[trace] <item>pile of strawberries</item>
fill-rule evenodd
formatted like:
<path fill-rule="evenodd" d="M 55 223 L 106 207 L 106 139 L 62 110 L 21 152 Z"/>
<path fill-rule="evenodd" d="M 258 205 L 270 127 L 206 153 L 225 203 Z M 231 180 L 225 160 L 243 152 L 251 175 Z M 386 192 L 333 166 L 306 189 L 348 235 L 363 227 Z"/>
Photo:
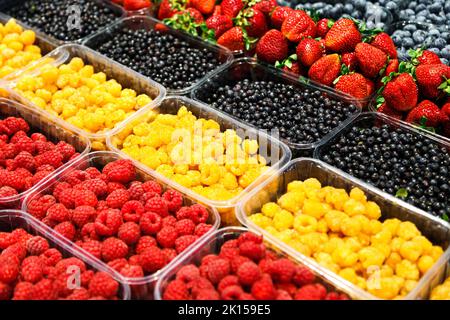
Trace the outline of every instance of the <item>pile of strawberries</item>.
<path fill-rule="evenodd" d="M 172 190 L 163 191 L 161 186 L 156 181 L 136 182 L 136 171 L 132 161 L 120 159 L 109 163 L 100 171 L 94 167 L 90 167 L 85 170 L 73 170 L 52 186 L 49 194 L 38 195 L 27 202 L 29 213 L 52 228 L 63 236 L 105 263 L 126 277 L 136 278 L 151 274 L 163 268 L 179 254 L 212 228 L 212 224 L 207 223 L 210 214 L 204 206 L 197 204 L 183 207 L 183 197 L 179 192 Z"/>
<path fill-rule="evenodd" d="M 378 92 L 377 103 L 378 111 L 386 114 L 397 119 L 405 121 L 436 132 L 450 138 L 450 66 L 444 65 L 436 54 L 427 50 L 418 49 L 409 51 L 411 59 L 391 67 L 382 80 L 383 85 Z"/>
<path fill-rule="evenodd" d="M 0 199 L 13 196 L 28 190 L 65 163 L 73 159 L 79 155 L 73 146 L 63 141 L 59 142 L 55 144 L 47 140 L 46 136 L 40 133 L 30 133 L 30 128 L 27 122 L 23 118 L 10 117 L 0 120 Z"/>
<path fill-rule="evenodd" d="M 263 237 L 247 232 L 242 234 L 236 239 L 226 241 L 221 247 L 219 254 L 209 254 L 203 257 L 199 266 L 192 264 L 183 266 L 177 273 L 175 278 L 168 283 L 163 293 L 163 299 L 168 300 L 273 300 L 347 300 L 348 298 L 345 294 L 329 291 L 317 281 L 314 274 L 307 268 L 297 264 L 286 258 L 280 257 L 273 251 L 267 249 L 263 242 Z"/>
<path fill-rule="evenodd" d="M 83 261 L 75 257 L 64 258 L 61 252 L 55 248 L 51 248 L 47 240 L 40 236 L 33 236 L 23 229 L 19 228 L 11 232 L 0 232 L 0 300 L 53 300 L 57 299 L 70 300 L 93 300 L 118 299 L 119 289 L 119 283 L 113 279 L 107 274 L 89 269 Z"/>
<path fill-rule="evenodd" d="M 123 6 L 125 10 L 132 11 L 136 11 L 149 8 L 149 9 L 152 8 L 153 4 L 150 0 L 110 0 L 114 3 Z"/>

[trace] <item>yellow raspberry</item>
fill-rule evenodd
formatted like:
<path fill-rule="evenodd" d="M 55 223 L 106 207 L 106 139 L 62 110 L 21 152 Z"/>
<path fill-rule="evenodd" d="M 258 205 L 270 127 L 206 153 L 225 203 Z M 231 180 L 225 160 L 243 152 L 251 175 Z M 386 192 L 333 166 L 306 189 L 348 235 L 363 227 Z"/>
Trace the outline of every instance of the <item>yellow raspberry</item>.
<path fill-rule="evenodd" d="M 291 241 L 287 244 L 290 246 L 295 250 L 305 256 L 309 257 L 313 254 L 312 253 L 309 247 L 306 245 L 298 241 Z"/>
<path fill-rule="evenodd" d="M 221 177 L 220 182 L 226 189 L 231 190 L 238 188 L 238 182 L 236 178 L 232 173 L 228 172 L 226 172 L 222 178 Z"/>
<path fill-rule="evenodd" d="M 412 241 L 407 241 L 402 244 L 402 245 L 399 252 L 402 257 L 409 260 L 409 261 L 414 262 L 420 257 L 423 251 L 423 249 Z"/>
<path fill-rule="evenodd" d="M 156 169 L 156 173 L 157 172 L 162 175 L 170 179 L 171 179 L 174 174 L 172 166 L 166 164 L 162 164 Z"/>
<path fill-rule="evenodd" d="M 289 192 L 283 195 L 278 199 L 278 203 L 280 207 L 293 213 L 296 213 L 300 211 L 302 207 L 305 200 L 305 196 L 303 192 L 299 191 L 294 191 L 296 192 Z"/>
<path fill-rule="evenodd" d="M 353 187 L 351 191 L 350 192 L 350 198 L 351 198 L 359 202 L 364 203 L 368 200 L 367 199 L 364 192 L 360 189 L 356 187 L 354 189 Z"/>
<path fill-rule="evenodd" d="M 273 218 L 277 212 L 281 211 L 282 210 L 280 206 L 279 205 L 273 202 L 269 202 L 269 203 L 264 204 L 262 208 L 261 207 L 261 212 L 266 216 L 270 218 Z"/>
<path fill-rule="evenodd" d="M 356 285 L 358 281 L 358 277 L 354 269 L 352 268 L 345 268 L 341 270 L 340 270 L 338 274 L 343 278 L 348 281 Z"/>
<path fill-rule="evenodd" d="M 136 97 L 136 103 L 139 107 L 143 107 L 149 104 L 152 100 L 149 96 L 145 94 L 141 94 Z"/>
<path fill-rule="evenodd" d="M 295 191 L 304 191 L 304 186 L 302 181 L 291 181 L 287 186 L 287 190 L 288 192 Z"/>
<path fill-rule="evenodd" d="M 382 224 L 380 221 L 376 220 L 370 220 L 368 224 L 367 225 L 363 225 L 363 231 L 368 235 L 374 235 L 378 233 L 382 230 Z"/>
<path fill-rule="evenodd" d="M 344 189 L 335 189 L 328 193 L 326 197 L 326 202 L 333 206 L 335 210 L 342 211 L 343 211 L 344 206 L 345 202 L 350 198 Z"/>
<path fill-rule="evenodd" d="M 360 260 L 362 264 L 362 266 L 366 269 L 367 269 L 374 266 L 381 267 L 385 259 L 385 257 L 382 252 L 380 252 L 377 248 L 373 247 L 366 247 L 362 249 L 358 252 L 359 261 Z"/>
<path fill-rule="evenodd" d="M 244 151 L 248 154 L 256 154 L 259 148 L 258 142 L 255 140 L 251 140 L 247 139 L 243 141 L 242 146 Z"/>
<path fill-rule="evenodd" d="M 336 237 L 334 238 L 330 238 L 329 241 L 328 241 L 321 246 L 322 251 L 329 254 L 332 254 L 337 248 L 342 246 L 346 244 L 345 243 L 343 239 Z"/>
<path fill-rule="evenodd" d="M 392 250 L 391 249 L 390 245 L 385 243 L 373 243 L 372 246 L 378 249 L 386 258 L 390 256 Z"/>
<path fill-rule="evenodd" d="M 366 208 L 366 215 L 371 219 L 373 219 L 378 220 L 381 216 L 381 210 L 379 206 L 375 202 L 369 201 L 368 201 L 365 206 Z"/>
<path fill-rule="evenodd" d="M 415 264 L 408 260 L 403 260 L 397 264 L 395 268 L 396 275 L 405 279 L 414 280 L 418 280 L 420 276 L 420 273 L 418 268 Z"/>
<path fill-rule="evenodd" d="M 399 293 L 401 288 L 401 283 L 394 277 L 371 277 L 366 284 L 368 292 L 372 294 L 377 297 L 384 299 L 392 299 L 396 297 Z"/>
<path fill-rule="evenodd" d="M 425 252 L 429 251 L 432 247 L 433 245 L 426 237 L 422 236 L 417 236 L 413 238 L 412 241 L 414 243 L 421 248 L 422 248 L 423 252 Z"/>
<path fill-rule="evenodd" d="M 328 204 L 319 202 L 319 201 L 309 199 L 305 199 L 303 204 L 302 213 L 317 218 L 315 219 L 319 219 L 324 216 L 327 212 L 331 210 L 331 208 Z"/>
<path fill-rule="evenodd" d="M 292 242 L 297 241 L 296 238 L 296 234 L 294 230 L 290 229 L 285 229 L 287 230 L 283 230 L 277 233 L 277 237 L 283 242 L 288 244 Z"/>
<path fill-rule="evenodd" d="M 399 227 L 402 222 L 398 219 L 388 219 L 383 222 L 383 229 L 386 229 L 390 231 L 393 236 L 397 235 L 398 229 Z"/>
<path fill-rule="evenodd" d="M 356 219 L 350 218 L 346 218 L 341 221 L 341 230 L 344 235 L 349 236 L 354 236 L 358 235 L 361 231 L 362 227 L 360 222 Z"/>
<path fill-rule="evenodd" d="M 341 267 L 350 267 L 354 265 L 355 265 L 358 260 L 358 254 L 352 251 L 348 246 L 344 245 L 345 246 L 338 247 L 332 254 L 333 261 Z"/>
<path fill-rule="evenodd" d="M 391 253 L 386 260 L 385 263 L 393 269 L 395 269 L 396 265 L 402 261 L 402 258 L 399 253 L 395 252 L 391 252 Z"/>
<path fill-rule="evenodd" d="M 383 265 L 380 270 L 380 273 L 381 277 L 390 277 L 394 276 L 394 269 L 387 265 Z"/>
<path fill-rule="evenodd" d="M 372 243 L 383 243 L 387 244 L 391 242 L 392 236 L 391 232 L 387 230 L 383 230 L 373 236 L 371 238 Z"/>
<path fill-rule="evenodd" d="M 300 214 L 294 218 L 293 226 L 295 230 L 301 234 L 305 234 L 314 232 L 317 230 L 317 226 L 318 222 L 317 221 L 314 217 L 302 214 Z"/>
<path fill-rule="evenodd" d="M 272 225 L 272 220 L 269 218 L 260 213 L 250 215 L 248 219 L 256 225 L 264 229 Z"/>
<path fill-rule="evenodd" d="M 201 184 L 201 174 L 199 171 L 193 170 L 189 170 L 186 174 L 186 176 L 191 180 L 191 184 L 194 186 L 197 186 Z"/>
<path fill-rule="evenodd" d="M 359 215 L 364 215 L 366 210 L 364 205 L 360 202 L 350 198 L 344 204 L 344 212 L 348 214 L 350 216 Z"/>
<path fill-rule="evenodd" d="M 341 222 L 348 217 L 347 216 L 347 215 L 341 211 L 331 210 L 325 214 L 325 222 L 326 220 L 328 226 L 332 232 L 339 232 L 341 229 Z"/>
<path fill-rule="evenodd" d="M 417 236 L 420 236 L 420 232 L 417 228 L 412 222 L 407 221 L 405 222 L 401 222 L 398 228 L 397 233 L 398 236 L 406 240 L 409 240 Z"/>
<path fill-rule="evenodd" d="M 426 254 L 432 257 L 434 261 L 436 261 L 442 256 L 443 252 L 443 251 L 442 247 L 438 246 L 434 246 L 426 252 Z"/>
<path fill-rule="evenodd" d="M 425 274 L 434 264 L 435 260 L 434 262 L 433 258 L 427 255 L 425 255 L 420 257 L 417 264 L 421 274 Z"/>
<path fill-rule="evenodd" d="M 280 210 L 282 211 L 276 213 L 273 219 L 273 224 L 276 229 L 280 231 L 291 228 L 293 225 L 294 218 L 292 214 L 288 211 L 284 210 Z"/>
<path fill-rule="evenodd" d="M 187 176 L 179 174 L 175 174 L 171 179 L 175 182 L 187 188 L 190 188 L 191 186 L 191 182 Z"/>
<path fill-rule="evenodd" d="M 321 184 L 319 180 L 315 178 L 310 178 L 305 180 L 304 180 L 303 184 L 306 190 L 307 189 L 313 189 L 317 190 L 321 189 Z"/>
<path fill-rule="evenodd" d="M 326 220 L 323 218 L 319 220 L 317 224 L 317 231 L 321 233 L 327 234 L 329 229 L 328 230 L 328 225 Z"/>
<path fill-rule="evenodd" d="M 397 252 L 399 252 L 401 248 L 401 247 L 405 241 L 404 239 L 399 237 L 394 237 L 396 238 L 393 238 L 390 244 L 391 246 L 392 251 Z"/>
<path fill-rule="evenodd" d="M 440 285 L 433 289 L 430 298 L 432 300 L 450 300 L 450 286 L 446 285 Z"/>

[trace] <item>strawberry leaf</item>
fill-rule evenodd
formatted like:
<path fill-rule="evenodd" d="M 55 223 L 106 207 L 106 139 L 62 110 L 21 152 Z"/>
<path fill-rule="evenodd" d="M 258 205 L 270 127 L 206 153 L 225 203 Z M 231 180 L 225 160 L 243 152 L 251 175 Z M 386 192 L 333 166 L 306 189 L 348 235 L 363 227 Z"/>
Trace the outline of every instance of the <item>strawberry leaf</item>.
<path fill-rule="evenodd" d="M 442 219 L 445 221 L 449 222 L 450 220 L 447 214 L 445 212 L 442 216 Z"/>
<path fill-rule="evenodd" d="M 349 74 L 350 72 L 350 70 L 348 66 L 344 63 L 341 66 L 341 74 L 344 75 Z"/>
<path fill-rule="evenodd" d="M 405 188 L 402 188 L 398 189 L 395 196 L 398 198 L 404 199 L 408 196 L 408 192 Z"/>
<path fill-rule="evenodd" d="M 330 27 L 330 30 L 333 26 L 335 22 L 334 20 L 330 19 L 328 19 L 327 25 L 329 29 Z"/>
<path fill-rule="evenodd" d="M 385 99 L 382 95 L 378 95 L 380 96 L 377 96 L 376 100 L 377 106 L 377 110 L 384 102 L 385 104 Z"/>

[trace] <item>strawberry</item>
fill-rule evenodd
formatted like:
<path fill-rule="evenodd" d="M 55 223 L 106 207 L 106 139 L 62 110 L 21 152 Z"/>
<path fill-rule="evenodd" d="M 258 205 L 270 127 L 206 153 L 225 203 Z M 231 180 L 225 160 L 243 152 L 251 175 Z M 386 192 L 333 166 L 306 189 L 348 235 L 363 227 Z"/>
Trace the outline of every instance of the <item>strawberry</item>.
<path fill-rule="evenodd" d="M 202 13 L 202 14 L 207 15 L 212 14 L 215 8 L 215 0 L 190 0 L 190 5 Z"/>
<path fill-rule="evenodd" d="M 212 15 L 213 16 L 222 15 L 222 10 L 220 5 L 216 5 L 214 8 Z"/>
<path fill-rule="evenodd" d="M 244 4 L 242 0 L 223 0 L 221 4 L 221 8 L 222 14 L 232 18 L 236 17 L 240 11 L 244 8 Z"/>
<path fill-rule="evenodd" d="M 340 91 L 359 99 L 363 99 L 368 97 L 373 94 L 374 90 L 374 86 L 373 82 L 366 78 L 362 75 L 358 73 L 354 73 L 350 74 L 340 76 L 335 84 L 335 88 Z"/>
<path fill-rule="evenodd" d="M 267 24 L 265 16 L 262 12 L 258 10 L 253 8 L 249 8 L 239 13 L 235 20 L 236 24 L 234 25 L 244 27 L 247 33 L 250 37 L 260 37 L 267 32 Z"/>
<path fill-rule="evenodd" d="M 365 43 L 358 43 L 355 50 L 358 63 L 359 67 L 363 75 L 369 78 L 375 78 L 379 75 L 381 70 L 385 67 L 388 58 L 386 54 L 381 50 L 369 44 Z"/>
<path fill-rule="evenodd" d="M 275 29 L 272 29 L 265 34 L 259 41 L 257 45 L 256 50 L 257 57 L 261 60 L 272 64 L 277 61 L 281 61 L 287 57 L 288 51 L 288 43 L 286 39 L 281 32 Z"/>
<path fill-rule="evenodd" d="M 215 34 L 215 38 L 217 39 L 225 32 L 233 27 L 233 23 L 232 19 L 227 16 L 223 15 L 213 15 L 206 20 L 206 25 L 208 29 L 210 29 L 214 30 Z"/>
<path fill-rule="evenodd" d="M 293 62 L 288 66 L 289 65 L 284 65 L 282 68 L 283 71 L 292 73 L 296 75 L 304 75 L 305 72 L 302 67 L 298 62 Z"/>
<path fill-rule="evenodd" d="M 441 64 L 441 61 L 438 55 L 428 50 L 424 50 L 420 48 L 416 50 L 409 50 L 408 53 L 412 60 L 412 63 L 417 66 L 418 65 L 426 65 Z"/>
<path fill-rule="evenodd" d="M 172 17 L 173 16 L 179 11 L 183 9 L 184 9 L 185 1 L 167 0 L 162 0 L 162 1 L 159 7 L 158 15 L 158 19 L 161 20 Z"/>
<path fill-rule="evenodd" d="M 260 0 L 260 1 L 251 7 L 260 11 L 265 14 L 270 14 L 277 6 L 277 1 L 275 0 Z"/>
<path fill-rule="evenodd" d="M 308 75 L 310 79 L 318 82 L 328 86 L 331 86 L 333 82 L 339 75 L 341 69 L 341 65 L 340 58 L 338 54 L 331 54 L 321 58 L 313 64 L 309 70 Z"/>
<path fill-rule="evenodd" d="M 191 7 L 184 10 L 183 13 L 188 13 L 194 21 L 196 23 L 202 23 L 204 20 L 204 18 L 201 12 L 195 8 Z"/>
<path fill-rule="evenodd" d="M 325 37 L 328 32 L 333 25 L 334 23 L 334 21 L 330 19 L 324 18 L 322 19 L 320 19 L 317 23 L 317 36 L 322 38 Z"/>
<path fill-rule="evenodd" d="M 443 111 L 445 115 L 446 114 L 450 119 L 450 102 L 449 100 L 446 104 L 445 103 L 441 109 L 442 113 Z"/>
<path fill-rule="evenodd" d="M 435 127 L 444 122 L 449 120 L 448 116 L 440 110 L 438 106 L 432 102 L 428 100 L 424 100 L 413 109 L 409 113 L 406 119 L 407 122 L 419 124 L 423 126 L 430 127 Z"/>
<path fill-rule="evenodd" d="M 289 7 L 279 6 L 274 9 L 274 10 L 270 15 L 271 23 L 274 28 L 279 29 L 280 29 L 284 21 L 288 16 L 288 15 L 294 11 L 293 9 Z"/>
<path fill-rule="evenodd" d="M 357 44 L 361 42 L 362 40 L 361 34 L 353 20 L 342 18 L 336 21 L 328 32 L 325 37 L 325 41 L 326 49 L 331 51 L 338 52 L 350 52 L 354 50 Z"/>
<path fill-rule="evenodd" d="M 152 5 L 153 4 L 149 1 L 151 0 L 124 0 L 123 2 L 123 6 L 125 10 L 131 11 L 135 11 L 147 8 L 150 8 Z"/>
<path fill-rule="evenodd" d="M 344 53 L 342 56 L 342 63 L 347 67 L 349 71 L 355 71 L 358 66 L 358 62 L 355 51 L 351 53 Z"/>
<path fill-rule="evenodd" d="M 377 111 L 387 115 L 394 118 L 398 120 L 402 120 L 403 116 L 404 115 L 400 112 L 392 108 L 388 105 L 385 103 L 384 103 L 379 107 L 378 107 Z"/>
<path fill-rule="evenodd" d="M 397 50 L 395 45 L 393 41 L 390 36 L 386 33 L 383 32 L 376 35 L 372 42 L 370 44 L 386 53 L 391 59 L 397 59 Z"/>
<path fill-rule="evenodd" d="M 302 39 L 296 49 L 297 57 L 298 61 L 305 67 L 309 67 L 312 65 L 324 55 L 324 49 L 320 43 L 320 42 L 314 39 L 310 38 Z"/>
<path fill-rule="evenodd" d="M 295 10 L 289 14 L 282 24 L 281 31 L 286 38 L 291 41 L 296 43 L 300 42 L 303 38 L 314 37 L 316 33 L 316 26 L 314 22 L 310 16 L 305 12 L 301 10 Z"/>
<path fill-rule="evenodd" d="M 245 31 L 240 27 L 233 27 L 220 36 L 217 42 L 218 44 L 228 48 L 233 51 L 249 50 L 251 45 L 255 40 L 249 39 Z"/>
<path fill-rule="evenodd" d="M 450 81 L 446 80 L 450 78 L 450 67 L 443 64 L 425 65 L 422 64 L 416 67 L 416 77 L 417 81 L 421 94 L 428 98 L 433 99 L 438 97 L 443 89 L 450 94 Z"/>
<path fill-rule="evenodd" d="M 392 73 L 397 73 L 399 69 L 399 60 L 397 59 L 392 59 L 391 61 L 390 59 L 386 68 L 385 75 L 389 76 Z"/>
<path fill-rule="evenodd" d="M 408 73 L 403 73 L 387 83 L 383 91 L 382 95 L 389 106 L 399 111 L 409 111 L 417 105 L 418 97 L 418 88 L 412 76 Z"/>

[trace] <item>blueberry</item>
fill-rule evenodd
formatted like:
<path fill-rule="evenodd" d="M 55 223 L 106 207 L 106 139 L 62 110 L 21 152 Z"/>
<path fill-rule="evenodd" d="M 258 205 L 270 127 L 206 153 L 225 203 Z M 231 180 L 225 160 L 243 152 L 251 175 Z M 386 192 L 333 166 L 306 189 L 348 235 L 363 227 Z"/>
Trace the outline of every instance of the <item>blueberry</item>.
<path fill-rule="evenodd" d="M 406 48 L 413 48 L 415 44 L 412 38 L 406 37 L 407 38 L 403 38 L 402 45 L 403 46 Z"/>
<path fill-rule="evenodd" d="M 414 42 L 417 44 L 423 43 L 425 41 L 426 33 L 424 30 L 418 30 L 414 32 L 412 36 L 413 36 Z"/>
<path fill-rule="evenodd" d="M 436 2 L 434 3 L 429 6 L 428 5 L 428 9 L 431 13 L 438 14 L 439 14 L 443 8 L 442 7 L 440 3 Z"/>
<path fill-rule="evenodd" d="M 403 29 L 404 31 L 408 31 L 413 32 L 417 30 L 417 26 L 414 24 L 408 24 L 404 26 Z"/>
<path fill-rule="evenodd" d="M 437 38 L 434 42 L 434 46 L 439 49 L 441 49 L 445 47 L 447 43 L 445 40 L 446 39 L 441 38 Z"/>
<path fill-rule="evenodd" d="M 440 54 L 440 50 L 439 48 L 431 47 L 432 48 L 428 48 L 428 50 L 439 55 Z"/>
<path fill-rule="evenodd" d="M 446 59 L 450 59 L 450 46 L 446 46 L 446 47 L 442 49 L 440 53 L 442 57 Z"/>

